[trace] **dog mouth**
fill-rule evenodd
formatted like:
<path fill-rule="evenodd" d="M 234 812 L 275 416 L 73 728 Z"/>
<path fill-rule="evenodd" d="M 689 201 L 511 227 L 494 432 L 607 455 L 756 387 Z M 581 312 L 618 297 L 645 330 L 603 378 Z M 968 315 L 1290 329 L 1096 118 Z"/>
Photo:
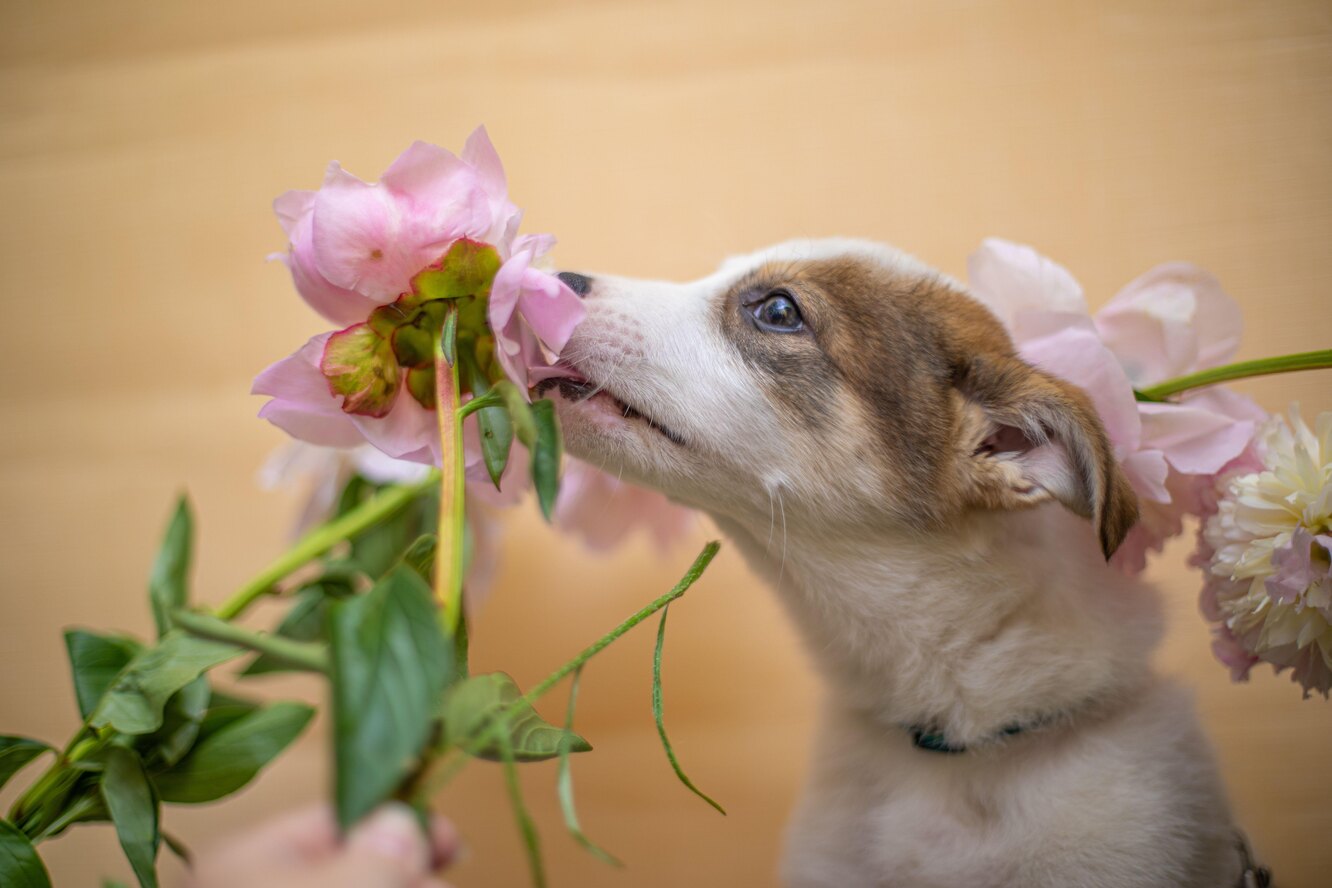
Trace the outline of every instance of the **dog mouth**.
<path fill-rule="evenodd" d="M 534 396 L 539 397 L 556 388 L 564 398 L 574 403 L 605 399 L 607 409 L 612 410 L 626 420 L 632 422 L 641 422 L 678 446 L 685 446 L 685 438 L 632 405 L 628 404 L 604 386 L 587 379 L 574 367 L 561 367 L 561 371 L 568 370 L 570 375 L 553 377 L 541 380 L 532 389 Z"/>

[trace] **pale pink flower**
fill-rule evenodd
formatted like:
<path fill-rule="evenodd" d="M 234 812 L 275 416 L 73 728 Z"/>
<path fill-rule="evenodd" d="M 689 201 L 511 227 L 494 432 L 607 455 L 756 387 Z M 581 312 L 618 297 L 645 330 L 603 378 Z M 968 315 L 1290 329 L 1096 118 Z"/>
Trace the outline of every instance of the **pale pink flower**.
<path fill-rule="evenodd" d="M 659 549 L 665 550 L 681 540 L 697 519 L 693 511 L 673 503 L 660 493 L 627 483 L 608 473 L 577 460 L 569 459 L 566 463 L 554 512 L 554 524 L 580 537 L 590 549 L 605 550 L 615 547 L 640 529 L 650 536 Z"/>
<path fill-rule="evenodd" d="M 440 458 L 428 341 L 442 320 L 440 291 L 486 295 L 500 365 L 526 391 L 529 366 L 552 363 L 585 313 L 579 297 L 538 263 L 555 241 L 549 236 L 517 236 L 521 214 L 509 200 L 502 166 L 483 128 L 469 137 L 461 158 L 423 141 L 412 144 L 374 184 L 364 183 L 332 163 L 318 192 L 287 192 L 274 205 L 290 243 L 284 258 L 299 292 L 316 311 L 345 329 L 316 336 L 293 355 L 267 368 L 255 381 L 254 393 L 273 396 L 260 414 L 299 439 L 320 445 L 349 446 L 363 439 L 395 459 L 437 464 Z"/>
<path fill-rule="evenodd" d="M 1246 398 L 1216 387 L 1191 394 L 1171 403 L 1138 402 L 1133 390 L 1230 360 L 1239 342 L 1240 310 L 1207 272 L 1181 262 L 1162 265 L 1130 283 L 1093 317 L 1089 312 L 1080 285 L 1066 269 L 1029 247 L 991 237 L 967 260 L 972 291 L 1007 326 L 1022 356 L 1031 363 L 1084 389 L 1100 415 L 1121 465 L 1140 500 L 1142 518 L 1115 555 L 1114 562 L 1127 572 L 1138 573 L 1146 566 L 1146 552 L 1160 549 L 1166 539 L 1182 532 L 1184 515 L 1198 513 L 1198 491 L 1243 453 L 1265 413 Z"/>

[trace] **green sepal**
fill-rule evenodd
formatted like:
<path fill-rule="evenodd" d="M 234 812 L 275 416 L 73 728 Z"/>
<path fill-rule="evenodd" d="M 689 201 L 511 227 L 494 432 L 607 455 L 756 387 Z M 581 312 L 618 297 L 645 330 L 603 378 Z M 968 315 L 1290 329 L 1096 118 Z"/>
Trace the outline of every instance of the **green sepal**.
<path fill-rule="evenodd" d="M 395 327 L 391 338 L 392 348 L 399 365 L 410 368 L 433 367 L 434 340 L 439 331 L 427 328 L 430 317 L 426 312 L 419 312 L 413 320 Z"/>
<path fill-rule="evenodd" d="M 345 413 L 382 418 L 391 410 L 401 382 L 401 374 L 392 344 L 367 323 L 360 323 L 330 335 L 319 365 L 332 393 L 343 397 L 342 409 Z"/>
<path fill-rule="evenodd" d="M 435 370 L 433 363 L 425 366 L 410 368 L 405 375 L 405 383 L 409 393 L 422 407 L 432 411 L 437 408 L 437 384 Z"/>
<path fill-rule="evenodd" d="M 440 261 L 418 273 L 411 281 L 412 291 L 422 302 L 441 299 L 454 300 L 469 296 L 480 299 L 488 296 L 493 279 L 501 264 L 499 254 L 493 246 L 465 238 L 461 238 L 452 244 Z"/>
<path fill-rule="evenodd" d="M 540 761 L 558 757 L 565 731 L 546 722 L 529 703 L 522 701 L 522 693 L 509 675 L 499 672 L 478 675 L 456 682 L 445 695 L 442 710 L 447 742 L 476 757 L 494 761 L 501 760 L 502 750 L 499 738 L 501 719 L 508 727 L 508 738 L 515 760 L 523 762 Z M 584 738 L 572 733 L 568 747 L 571 752 L 591 751 L 592 747 Z"/>
<path fill-rule="evenodd" d="M 172 611 L 186 606 L 188 599 L 188 572 L 191 560 L 193 529 L 193 521 L 187 497 L 180 496 L 150 574 L 149 583 L 149 597 L 159 639 L 171 628 L 170 615 Z"/>

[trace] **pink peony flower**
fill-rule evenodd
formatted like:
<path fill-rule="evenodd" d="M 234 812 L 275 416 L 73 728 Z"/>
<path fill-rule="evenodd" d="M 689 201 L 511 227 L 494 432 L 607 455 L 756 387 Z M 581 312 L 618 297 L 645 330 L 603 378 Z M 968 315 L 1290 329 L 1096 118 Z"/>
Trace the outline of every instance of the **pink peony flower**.
<path fill-rule="evenodd" d="M 260 414 L 295 437 L 316 444 L 345 447 L 364 440 L 395 459 L 438 464 L 440 456 L 434 409 L 433 342 L 449 300 L 460 300 L 460 328 L 479 338 L 487 335 L 484 322 L 494 331 L 498 364 L 526 391 L 530 367 L 552 363 L 585 313 L 580 300 L 564 283 L 537 264 L 555 241 L 549 236 L 517 236 L 521 212 L 509 201 L 503 168 L 483 128 L 468 138 L 461 159 L 436 146 L 417 141 L 373 184 L 364 183 L 332 163 L 318 192 L 291 191 L 278 198 L 274 207 L 291 244 L 284 258 L 299 292 L 315 310 L 344 329 L 314 337 L 293 355 L 265 369 L 255 381 L 253 392 L 273 397 Z M 486 313 L 469 313 L 466 306 L 488 297 Z"/>
<path fill-rule="evenodd" d="M 662 494 L 626 483 L 608 473 L 576 460 L 567 460 L 554 513 L 554 524 L 581 537 L 588 547 L 597 550 L 606 550 L 615 547 L 640 528 L 647 532 L 659 548 L 664 550 L 680 540 L 695 520 L 693 511 L 673 503 Z"/>
<path fill-rule="evenodd" d="M 1171 403 L 1138 403 L 1133 389 L 1229 361 L 1237 347 L 1241 324 L 1239 309 L 1208 272 L 1179 262 L 1159 266 L 1130 283 L 1093 317 L 1089 312 L 1079 284 L 1066 269 L 1027 246 L 990 238 L 967 260 L 972 291 L 1006 325 L 1024 359 L 1083 388 L 1099 412 L 1126 476 L 1139 496 L 1142 518 L 1115 555 L 1114 562 L 1129 574 L 1144 570 L 1148 550 L 1160 551 L 1165 540 L 1182 532 L 1184 516 L 1200 512 L 1199 492 L 1244 452 L 1264 414 L 1251 400 L 1216 387 L 1191 394 Z"/>

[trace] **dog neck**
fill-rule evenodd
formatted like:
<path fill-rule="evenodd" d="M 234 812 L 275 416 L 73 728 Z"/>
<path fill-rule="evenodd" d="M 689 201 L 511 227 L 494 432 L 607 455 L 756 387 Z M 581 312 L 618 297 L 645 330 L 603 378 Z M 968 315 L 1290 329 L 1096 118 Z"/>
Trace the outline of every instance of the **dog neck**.
<path fill-rule="evenodd" d="M 786 526 L 714 515 L 721 529 L 737 543 L 754 569 L 769 581 L 787 606 L 829 685 L 830 702 L 889 727 L 926 726 L 959 745 L 982 744 L 1016 724 L 1045 724 L 1111 705 L 1148 678 L 1147 655 L 1160 636 L 1159 608 L 1151 590 L 1106 566 L 1085 523 L 1052 504 L 1023 512 L 977 513 L 945 531 L 883 530 L 821 532 L 819 522 L 788 515 Z"/>

